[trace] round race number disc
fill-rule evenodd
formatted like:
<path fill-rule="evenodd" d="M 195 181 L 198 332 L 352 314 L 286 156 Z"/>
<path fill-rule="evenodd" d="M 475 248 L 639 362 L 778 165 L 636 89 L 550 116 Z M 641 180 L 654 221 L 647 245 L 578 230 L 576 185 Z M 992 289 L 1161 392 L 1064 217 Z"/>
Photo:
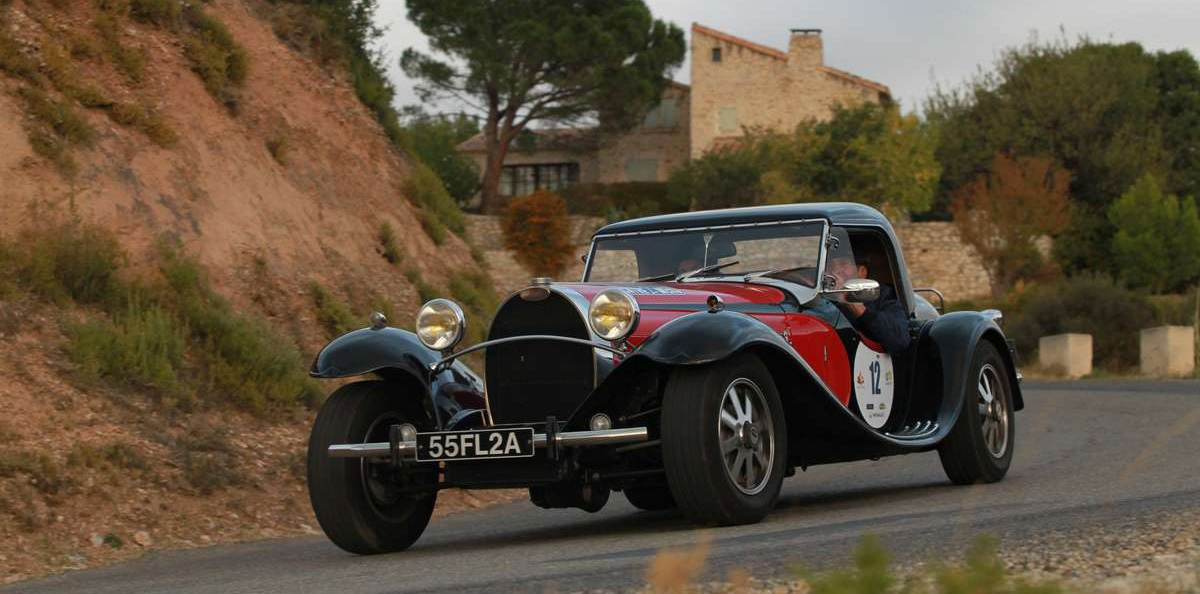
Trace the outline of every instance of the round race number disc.
<path fill-rule="evenodd" d="M 872 427 L 878 429 L 884 426 L 890 417 L 893 401 L 895 379 L 891 355 L 876 352 L 860 342 L 854 358 L 853 381 L 858 408 L 863 419 Z"/>

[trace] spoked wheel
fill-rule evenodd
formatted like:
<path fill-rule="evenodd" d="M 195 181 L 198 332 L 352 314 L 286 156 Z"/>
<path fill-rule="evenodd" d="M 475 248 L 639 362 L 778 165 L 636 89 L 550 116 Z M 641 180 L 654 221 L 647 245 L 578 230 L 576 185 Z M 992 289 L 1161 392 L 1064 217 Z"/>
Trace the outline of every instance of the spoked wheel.
<path fill-rule="evenodd" d="M 782 406 L 772 378 L 761 361 L 752 355 L 747 354 L 706 366 L 680 368 L 673 372 L 664 396 L 662 430 L 664 464 L 671 493 L 683 514 L 696 523 L 728 525 L 758 522 L 767 514 L 777 498 L 785 472 L 787 438 Z"/>
<path fill-rule="evenodd" d="M 315 421 L 308 448 L 308 487 L 315 515 L 324 532 L 340 548 L 357 554 L 375 554 L 406 549 L 419 538 L 428 523 L 436 501 L 436 491 L 425 491 L 421 488 L 437 484 L 436 467 L 430 466 L 394 469 L 388 459 L 332 458 L 327 454 L 329 445 L 343 443 L 387 442 L 392 424 L 411 423 L 420 428 L 428 427 L 428 420 L 415 401 L 397 393 L 397 385 L 379 381 L 364 381 L 342 386 L 329 397 Z"/>
<path fill-rule="evenodd" d="M 938 450 L 943 467 L 948 477 L 957 484 L 989 483 L 1002 480 L 1011 464 L 1015 436 L 1012 393 L 1004 360 L 993 344 L 987 341 L 981 341 L 972 360 L 970 379 L 964 399 L 963 408 L 955 425 Z"/>

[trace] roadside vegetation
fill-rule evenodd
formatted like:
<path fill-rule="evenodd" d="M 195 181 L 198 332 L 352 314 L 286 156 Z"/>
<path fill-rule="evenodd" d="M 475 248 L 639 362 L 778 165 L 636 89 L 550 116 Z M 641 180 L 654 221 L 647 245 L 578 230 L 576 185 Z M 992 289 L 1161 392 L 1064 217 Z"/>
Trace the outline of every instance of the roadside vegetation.
<path fill-rule="evenodd" d="M 319 401 L 322 393 L 304 373 L 305 365 L 295 344 L 255 318 L 234 312 L 230 305 L 213 291 L 200 264 L 166 239 L 159 242 L 156 271 L 145 277 L 134 277 L 125 268 L 123 253 L 112 233 L 75 219 L 37 224 L 0 248 L 0 269 L 15 282 L 9 288 L 65 306 L 78 305 L 84 313 L 81 319 L 64 322 L 68 354 L 85 379 L 148 391 L 165 406 L 187 411 L 200 407 L 232 405 L 257 414 Z"/>

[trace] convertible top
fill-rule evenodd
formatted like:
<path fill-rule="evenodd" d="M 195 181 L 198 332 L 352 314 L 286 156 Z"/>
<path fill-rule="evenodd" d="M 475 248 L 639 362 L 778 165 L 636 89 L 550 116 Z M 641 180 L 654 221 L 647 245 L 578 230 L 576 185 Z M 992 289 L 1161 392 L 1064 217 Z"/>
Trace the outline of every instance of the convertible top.
<path fill-rule="evenodd" d="M 830 203 L 803 203 L 748 207 L 658 215 L 612 223 L 597 230 L 595 236 L 686 228 L 765 222 L 799 219 L 828 219 L 833 226 L 875 226 L 886 230 L 888 234 L 894 237 L 890 223 L 882 213 L 872 207 L 853 202 L 834 202 Z"/>

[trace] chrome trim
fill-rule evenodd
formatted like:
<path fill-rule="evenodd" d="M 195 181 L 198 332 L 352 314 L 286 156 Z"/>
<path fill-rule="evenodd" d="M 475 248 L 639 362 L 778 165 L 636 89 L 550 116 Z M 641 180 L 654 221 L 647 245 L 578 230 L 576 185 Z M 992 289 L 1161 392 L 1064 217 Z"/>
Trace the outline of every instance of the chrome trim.
<path fill-rule="evenodd" d="M 796 219 L 781 221 L 769 221 L 746 223 L 667 229 L 661 229 L 633 232 L 601 234 L 592 235 L 593 245 L 596 239 L 605 238 L 627 237 L 688 232 L 712 230 L 790 225 L 795 224 L 817 222 L 824 222 L 828 223 L 827 219 L 818 218 L 816 219 Z"/>
<path fill-rule="evenodd" d="M 623 295 L 630 302 L 633 312 L 632 319 L 629 326 L 623 334 L 612 339 L 605 339 L 611 345 L 617 345 L 623 343 L 637 328 L 640 323 L 640 305 L 636 297 L 630 292 L 624 288 L 617 287 L 602 290 L 596 294 L 589 304 L 585 320 L 588 325 L 589 330 L 594 337 L 603 338 L 592 325 L 592 310 L 597 299 L 602 295 L 611 292 Z"/>
<path fill-rule="evenodd" d="M 440 371 L 443 365 L 461 356 L 496 345 L 527 340 L 554 340 L 589 346 L 611 352 L 623 358 L 627 353 L 606 344 L 601 344 L 587 340 L 553 335 L 520 335 L 482 342 L 446 356 L 430 365 L 431 372 L 436 373 Z"/>
<path fill-rule="evenodd" d="M 561 447 L 583 447 L 645 442 L 648 438 L 648 430 L 644 427 L 579 431 L 556 433 L 555 443 Z M 330 445 L 327 452 L 331 458 L 382 458 L 391 456 L 390 442 L 375 442 L 371 443 L 341 444 Z M 412 461 L 416 456 L 416 441 L 401 441 L 398 448 L 403 459 Z M 548 440 L 545 433 L 534 434 L 534 448 L 546 448 Z"/>
<path fill-rule="evenodd" d="M 938 313 L 945 313 L 945 298 L 943 292 L 931 287 L 918 287 L 912 289 L 913 293 L 926 292 L 932 293 L 938 297 L 940 304 L 938 308 Z"/>
<path fill-rule="evenodd" d="M 467 327 L 465 313 L 459 305 L 451 300 L 443 298 L 436 298 L 426 302 L 419 308 L 414 321 L 414 332 L 421 343 L 426 347 L 432 350 L 434 347 L 426 343 L 423 339 L 420 330 L 420 322 L 421 312 L 434 303 L 440 303 L 447 304 L 456 317 L 457 334 L 454 340 L 440 352 L 450 352 L 460 343 L 465 336 Z"/>

